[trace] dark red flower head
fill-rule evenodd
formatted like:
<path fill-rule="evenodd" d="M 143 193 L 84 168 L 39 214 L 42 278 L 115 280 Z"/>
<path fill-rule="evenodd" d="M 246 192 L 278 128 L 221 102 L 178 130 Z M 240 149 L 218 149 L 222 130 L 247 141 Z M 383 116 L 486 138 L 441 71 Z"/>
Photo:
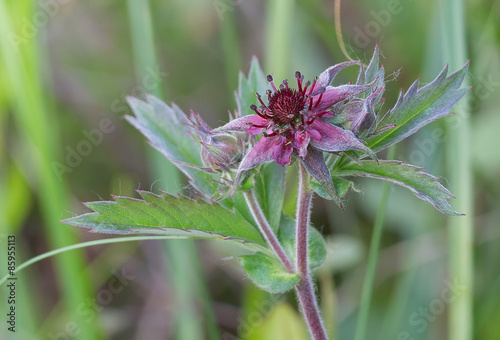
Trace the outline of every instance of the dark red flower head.
<path fill-rule="evenodd" d="M 219 129 L 223 131 L 241 131 L 255 135 L 262 134 L 264 135 L 242 161 L 238 169 L 247 170 L 260 164 L 273 160 L 282 165 L 289 164 L 292 153 L 295 149 L 299 157 L 304 158 L 307 154 L 310 146 L 323 151 L 334 152 L 355 149 L 365 151 L 369 150 L 355 136 L 352 132 L 341 128 L 327 122 L 320 118 L 331 118 L 333 114 L 330 109 L 333 105 L 366 91 L 370 85 L 346 85 L 335 87 L 329 85 L 333 78 L 341 69 L 360 62 L 356 61 L 342 63 L 329 68 L 311 82 L 304 83 L 304 78 L 300 72 L 296 72 L 297 89 L 291 88 L 286 79 L 277 89 L 270 74 L 266 77 L 273 90 L 267 90 L 267 105 L 261 95 L 256 93 L 260 106 L 253 105 L 249 107 L 257 114 L 243 117 L 232 121 Z"/>
<path fill-rule="evenodd" d="M 296 72 L 297 89 L 291 88 L 286 80 L 277 88 L 273 81 L 273 77 L 269 75 L 267 79 L 272 89 L 267 90 L 267 101 L 263 100 L 261 95 L 256 93 L 259 106 L 255 105 L 250 106 L 256 115 L 248 115 L 231 121 L 215 131 L 228 131 L 245 132 L 250 134 L 263 136 L 244 157 L 239 165 L 237 174 L 234 183 L 237 184 L 242 173 L 255 167 L 274 160 L 281 165 L 290 164 L 292 153 L 296 155 L 315 179 L 320 183 L 330 195 L 335 196 L 335 191 L 328 168 L 325 163 L 322 152 L 338 152 L 352 150 L 360 150 L 376 158 L 373 152 L 368 148 L 350 131 L 323 120 L 333 117 L 332 106 L 350 99 L 368 90 L 373 85 L 343 85 L 335 87 L 330 84 L 336 74 L 345 67 L 361 63 L 357 60 L 338 64 L 327 69 L 311 82 L 304 83 L 304 78 L 300 72 Z"/>

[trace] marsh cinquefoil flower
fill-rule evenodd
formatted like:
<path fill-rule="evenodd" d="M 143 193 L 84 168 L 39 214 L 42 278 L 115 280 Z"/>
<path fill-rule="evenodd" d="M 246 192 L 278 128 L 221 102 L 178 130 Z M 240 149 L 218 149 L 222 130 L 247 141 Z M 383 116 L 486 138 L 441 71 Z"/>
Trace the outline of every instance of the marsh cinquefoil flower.
<path fill-rule="evenodd" d="M 267 80 L 271 84 L 272 90 L 267 90 L 267 105 L 262 99 L 261 95 L 256 93 L 260 106 L 252 105 L 251 108 L 256 114 L 238 118 L 219 128 L 218 131 L 232 131 L 245 132 L 253 135 L 264 134 L 261 138 L 242 160 L 238 169 L 238 175 L 257 166 L 274 160 L 283 166 L 290 163 L 292 154 L 298 157 L 312 175 L 325 186 L 332 188 L 331 181 L 328 170 L 324 162 L 322 152 L 329 152 L 333 153 L 351 150 L 357 150 L 365 152 L 374 157 L 373 152 L 368 148 L 350 131 L 327 122 L 323 118 L 333 118 L 333 112 L 329 109 L 335 105 L 367 91 L 371 85 L 344 85 L 335 87 L 330 84 L 337 73 L 345 67 L 362 63 L 359 61 L 351 61 L 338 64 L 327 69 L 311 82 L 304 83 L 304 78 L 300 72 L 296 72 L 297 89 L 292 89 L 286 80 L 277 88 L 274 83 L 272 75 L 267 76 Z"/>

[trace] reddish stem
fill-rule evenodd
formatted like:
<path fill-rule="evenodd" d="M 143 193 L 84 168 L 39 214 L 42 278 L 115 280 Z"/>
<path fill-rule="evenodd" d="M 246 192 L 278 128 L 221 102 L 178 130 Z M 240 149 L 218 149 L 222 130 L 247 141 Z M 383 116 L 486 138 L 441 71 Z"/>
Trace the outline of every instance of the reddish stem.
<path fill-rule="evenodd" d="M 253 190 L 245 191 L 244 194 L 246 201 L 259 228 L 264 237 L 288 272 L 292 273 L 296 271 L 295 270 L 292 263 L 286 254 L 279 241 L 274 233 L 262 211 L 257 199 Z"/>

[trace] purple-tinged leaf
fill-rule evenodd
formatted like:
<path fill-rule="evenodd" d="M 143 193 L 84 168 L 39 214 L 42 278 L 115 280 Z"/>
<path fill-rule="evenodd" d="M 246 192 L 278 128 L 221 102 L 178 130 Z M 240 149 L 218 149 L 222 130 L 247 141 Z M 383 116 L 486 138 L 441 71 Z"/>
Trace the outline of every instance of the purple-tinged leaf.
<path fill-rule="evenodd" d="M 368 177 L 386 180 L 400 185 L 409 189 L 418 197 L 429 202 L 440 211 L 446 214 L 454 216 L 462 215 L 454 210 L 448 202 L 448 199 L 454 198 L 448 190 L 438 182 L 439 179 L 426 173 L 422 172 L 423 168 L 418 167 L 397 161 L 380 161 L 378 165 L 375 161 L 364 160 L 361 164 L 351 163 L 344 166 L 333 174 L 335 176 L 355 176 Z"/>
<path fill-rule="evenodd" d="M 368 66 L 367 65 L 366 70 L 362 64 L 357 82 L 358 85 L 368 84 L 372 83 L 376 80 L 377 81 L 373 84 L 373 88 L 378 88 L 384 85 L 385 77 L 385 71 L 383 66 L 379 66 L 379 50 L 378 45 L 374 48 L 374 52 Z M 381 99 L 379 98 L 377 101 Z"/>
<path fill-rule="evenodd" d="M 306 169 L 312 176 L 322 187 L 326 194 L 324 197 L 334 201 L 342 208 L 340 200 L 333 184 L 330 172 L 325 162 L 323 157 L 323 153 L 319 150 L 312 147 L 309 147 L 307 154 L 304 158 L 299 158 L 299 159 L 305 167 Z"/>
<path fill-rule="evenodd" d="M 417 131 L 421 127 L 435 120 L 448 114 L 452 106 L 466 93 L 468 89 L 460 87 L 468 68 L 468 62 L 464 67 L 447 77 L 447 65 L 433 82 L 419 89 L 419 81 L 414 82 L 408 90 L 406 94 L 401 94 L 395 106 L 380 123 L 382 125 L 395 125 L 395 127 L 380 134 L 367 138 L 366 140 L 369 147 L 376 152 L 384 149 L 391 145 L 400 141 L 406 138 Z"/>
<path fill-rule="evenodd" d="M 334 78 L 337 74 L 339 72 L 346 67 L 362 63 L 359 61 L 346 61 L 348 62 L 343 62 L 336 65 L 330 67 L 324 71 L 319 75 L 315 86 L 310 94 L 311 95 L 315 95 L 323 92 L 331 83 Z"/>
<path fill-rule="evenodd" d="M 218 187 L 211 180 L 217 179 L 217 176 L 198 170 L 204 167 L 200 154 L 201 146 L 192 136 L 193 130 L 189 125 L 189 121 L 186 115 L 175 105 L 169 106 L 153 96 L 147 95 L 147 103 L 136 98 L 128 97 L 127 99 L 135 116 L 126 116 L 126 119 L 144 135 L 148 138 L 152 146 L 159 150 L 171 161 L 189 178 L 190 182 L 200 193 L 206 197 L 211 197 Z M 183 164 L 191 164 L 195 167 L 186 166 Z"/>

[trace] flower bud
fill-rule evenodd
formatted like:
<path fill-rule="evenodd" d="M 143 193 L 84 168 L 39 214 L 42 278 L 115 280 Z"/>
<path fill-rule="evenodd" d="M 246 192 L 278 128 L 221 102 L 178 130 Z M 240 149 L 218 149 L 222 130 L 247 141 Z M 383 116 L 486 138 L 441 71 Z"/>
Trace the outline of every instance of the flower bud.
<path fill-rule="evenodd" d="M 191 112 L 190 120 L 200 140 L 201 145 L 201 156 L 204 166 L 213 170 L 226 172 L 233 168 L 237 168 L 240 161 L 245 153 L 245 144 L 243 136 L 235 136 L 227 132 L 217 131 L 213 131 L 201 118 L 197 113 Z"/>

